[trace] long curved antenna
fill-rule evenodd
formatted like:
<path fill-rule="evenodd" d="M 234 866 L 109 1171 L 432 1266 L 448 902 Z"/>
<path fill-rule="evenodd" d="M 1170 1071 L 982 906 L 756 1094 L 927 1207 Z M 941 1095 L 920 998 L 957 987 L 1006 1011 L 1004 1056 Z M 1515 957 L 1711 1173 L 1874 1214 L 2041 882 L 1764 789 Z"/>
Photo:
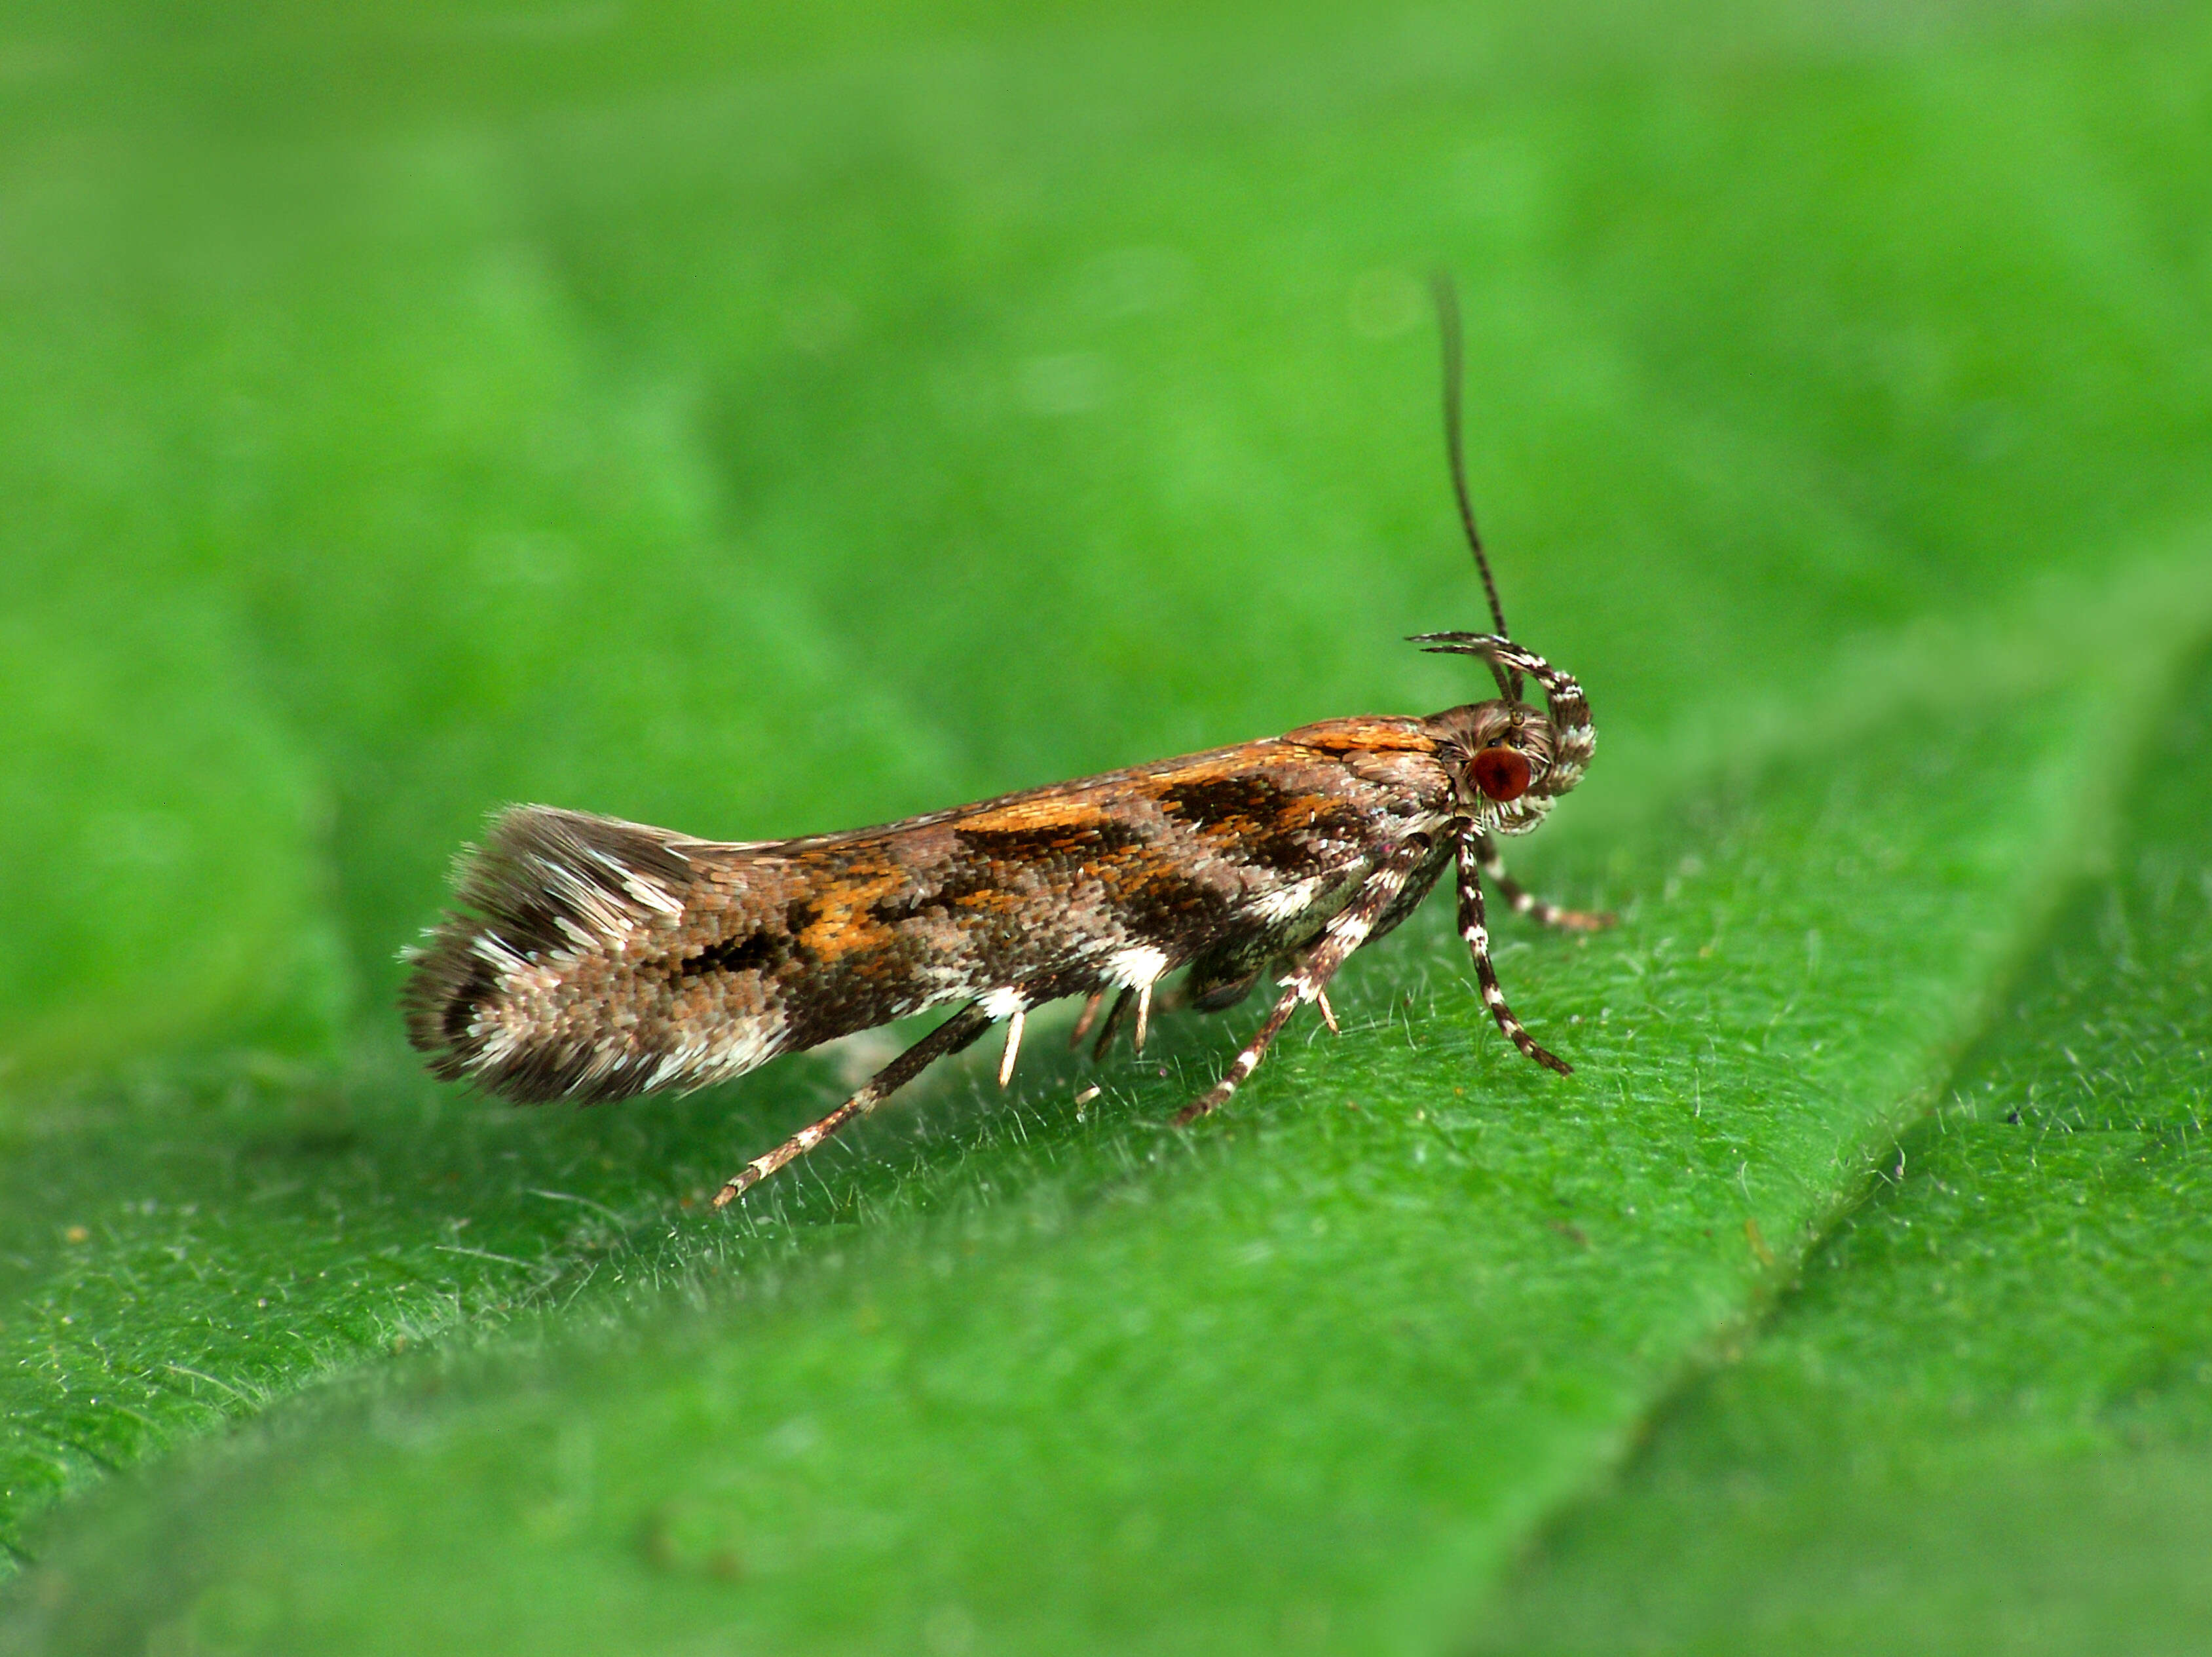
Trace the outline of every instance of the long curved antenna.
<path fill-rule="evenodd" d="M 1478 531 L 1465 471 L 1462 432 L 1462 334 L 1455 286 L 1448 272 L 1439 268 L 1431 274 L 1431 289 L 1437 315 L 1443 357 L 1443 394 L 1448 460 L 1463 529 L 1480 574 L 1498 637 L 1510 637 L 1494 581 Z M 1510 672 L 1493 659 L 1490 665 L 1502 694 L 1516 704 L 1521 699 L 1521 676 L 1517 668 Z"/>
<path fill-rule="evenodd" d="M 1412 640 L 1429 651 L 1474 655 L 1533 677 L 1543 689 L 1553 742 L 1553 765 L 1540 786 L 1540 792 L 1555 795 L 1571 789 L 1585 771 L 1594 747 L 1594 731 L 1587 697 L 1576 679 L 1526 649 L 1503 637 L 1452 632 L 1416 636 Z"/>

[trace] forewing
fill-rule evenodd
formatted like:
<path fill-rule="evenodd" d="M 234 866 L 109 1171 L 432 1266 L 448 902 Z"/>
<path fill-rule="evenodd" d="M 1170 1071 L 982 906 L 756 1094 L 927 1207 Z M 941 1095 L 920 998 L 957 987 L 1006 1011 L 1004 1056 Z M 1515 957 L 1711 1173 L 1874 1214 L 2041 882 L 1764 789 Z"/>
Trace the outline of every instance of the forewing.
<path fill-rule="evenodd" d="M 586 814 L 525 806 L 503 813 L 462 876 L 462 904 L 420 953 L 407 996 L 410 1035 L 440 1071 L 516 1099 L 608 1098 L 734 1076 L 775 1056 L 947 1002 L 981 997 L 997 1012 L 1115 984 L 1146 984 L 1209 949 L 1286 937 L 1340 905 L 1384 845 L 1434 820 L 1449 790 L 1418 721 L 1337 721 L 1274 739 L 1009 795 L 869 830 L 777 843 L 719 844 Z"/>

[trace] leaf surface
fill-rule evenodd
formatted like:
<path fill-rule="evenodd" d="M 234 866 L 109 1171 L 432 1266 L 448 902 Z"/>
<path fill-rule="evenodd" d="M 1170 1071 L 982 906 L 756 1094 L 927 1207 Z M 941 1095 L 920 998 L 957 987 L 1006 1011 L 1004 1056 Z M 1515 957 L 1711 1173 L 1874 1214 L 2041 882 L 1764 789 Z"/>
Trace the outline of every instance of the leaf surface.
<path fill-rule="evenodd" d="M 2187 691 L 2149 748 L 2128 839 L 2108 873 L 2079 893 L 1932 1118 L 1901 1137 L 1876 1196 L 1819 1247 L 1772 1321 L 1674 1407 L 1616 1486 L 1565 1519 L 1512 1583 L 1480 1649 L 1500 1651 L 2165 1652 L 2193 1648 L 2212 1610 L 2203 1565 L 2212 1533 L 2207 1427 L 2212 1427 L 2212 1319 L 2206 1308 L 2208 1018 L 2208 871 L 2203 806 L 2212 792 L 2212 664 L 2200 660 Z"/>
<path fill-rule="evenodd" d="M 167 1640 L 246 1649 L 673 1649 L 736 1634 L 763 1649 L 1430 1649 L 1470 1625 L 1499 1566 L 1620 1456 L 1680 1381 L 1747 1326 L 1948 1079 L 2116 817 L 2116 793 L 2207 623 L 2206 31 L 2194 14 L 2087 13 L 2027 27 L 1963 10 L 1921 34 L 1754 14 L 1218 15 L 1136 36 L 1103 17 L 818 12 L 714 19 L 451 18 L 397 9 L 216 31 L 184 53 L 80 52 L 64 17 L 25 56 L 61 78 L 9 135 L 9 489 L 33 503 L 3 556 L 38 576 L 8 682 L 36 738 L 0 755 L 11 933 L 40 943 L 0 1003 L 17 1070 L 0 1106 L 0 1538 L 31 1558 L 7 1636 L 32 1649 Z M 1587 942 L 1503 932 L 1508 990 L 1575 1076 L 1536 1075 L 1497 1040 L 1441 911 L 1353 963 L 1343 1039 L 1291 1038 L 1225 1118 L 1183 1135 L 1160 1125 L 1233 1051 L 1251 1014 L 1170 1030 L 1145 1064 L 1088 1072 L 1037 1032 L 1011 1099 L 957 1068 L 723 1220 L 697 1204 L 740 1160 L 835 1101 L 876 1048 L 808 1057 L 694 1100 L 521 1113 L 423 1081 L 392 1038 L 393 951 L 436 910 L 446 858 L 501 800 L 538 798 L 737 838 L 840 827 L 1362 710 L 1436 709 L 1474 693 L 1463 672 L 1392 642 L 1476 615 L 1428 420 L 1435 388 L 1418 277 L 1439 250 L 1463 276 L 1475 394 L 1474 482 L 1517 633 L 1590 685 L 1604 738 L 1596 768 L 1517 872 L 1625 921 Z"/>

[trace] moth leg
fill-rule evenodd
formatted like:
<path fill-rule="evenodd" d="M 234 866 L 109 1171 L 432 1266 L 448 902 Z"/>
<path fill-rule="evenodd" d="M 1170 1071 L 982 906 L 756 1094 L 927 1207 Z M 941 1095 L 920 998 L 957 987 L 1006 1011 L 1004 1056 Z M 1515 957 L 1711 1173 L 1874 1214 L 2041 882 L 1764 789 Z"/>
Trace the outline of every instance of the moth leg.
<path fill-rule="evenodd" d="M 1094 1063 L 1102 1060 L 1110 1046 L 1136 994 L 1134 989 L 1124 987 L 1121 991 L 1108 1014 L 1093 1048 L 1091 1056 Z"/>
<path fill-rule="evenodd" d="M 1025 1026 L 1026 1008 L 1017 1005 L 1007 1021 L 1007 1029 L 998 1075 L 998 1084 L 1002 1090 L 1009 1085 L 1017 1063 Z"/>
<path fill-rule="evenodd" d="M 725 1184 L 712 1202 L 714 1208 L 721 1208 L 755 1185 L 836 1133 L 856 1118 L 864 1116 L 941 1057 L 959 1051 L 975 1040 L 994 1020 L 976 1004 L 971 1003 L 895 1058 L 836 1111 L 803 1130 L 775 1149 L 756 1159 Z"/>
<path fill-rule="evenodd" d="M 1101 1060 L 1108 1051 L 1133 1002 L 1135 1008 L 1135 1024 L 1133 1039 L 1133 1052 L 1141 1056 L 1147 1039 L 1154 1000 L 1152 984 L 1122 988 L 1101 1030 L 1092 1054 L 1094 1062 Z M 1071 1050 L 1078 1046 L 1091 1027 L 1106 991 L 1094 991 L 1087 1000 L 1070 1040 Z"/>
<path fill-rule="evenodd" d="M 1478 831 L 1470 837 L 1474 845 L 1476 860 L 1481 874 L 1492 880 L 1515 913 L 1528 916 L 1540 923 L 1559 929 L 1585 932 L 1601 930 L 1614 924 L 1618 917 L 1611 913 L 1587 912 L 1558 906 L 1536 898 L 1508 875 L 1494 841 L 1487 833 Z"/>
<path fill-rule="evenodd" d="M 1296 976 L 1287 984 L 1271 1013 L 1217 1085 L 1178 1112 L 1173 1122 L 1180 1127 L 1213 1110 L 1226 1101 L 1257 1066 L 1274 1038 L 1301 1003 L 1304 997 L 1303 984 Z"/>
<path fill-rule="evenodd" d="M 1472 953 L 1482 998 L 1504 1034 L 1528 1058 L 1562 1075 L 1571 1074 L 1571 1067 L 1536 1044 L 1512 1013 L 1502 992 L 1490 957 L 1484 901 L 1480 884 L 1482 861 L 1480 834 L 1468 834 L 1462 839 L 1459 862 L 1459 919 L 1462 934 Z"/>
<path fill-rule="evenodd" d="M 1070 1035 L 1068 1044 L 1070 1051 L 1078 1050 L 1095 1023 L 1106 992 L 1100 989 L 1089 995 Z"/>
<path fill-rule="evenodd" d="M 1302 1002 L 1323 1000 L 1327 985 L 1344 960 L 1363 943 L 1430 849 L 1426 838 L 1417 836 L 1392 849 L 1377 865 L 1351 904 L 1335 916 L 1284 984 L 1284 991 L 1273 1009 L 1216 1086 L 1188 1106 L 1174 1120 L 1182 1126 L 1226 1102 L 1258 1065 L 1273 1039 Z"/>

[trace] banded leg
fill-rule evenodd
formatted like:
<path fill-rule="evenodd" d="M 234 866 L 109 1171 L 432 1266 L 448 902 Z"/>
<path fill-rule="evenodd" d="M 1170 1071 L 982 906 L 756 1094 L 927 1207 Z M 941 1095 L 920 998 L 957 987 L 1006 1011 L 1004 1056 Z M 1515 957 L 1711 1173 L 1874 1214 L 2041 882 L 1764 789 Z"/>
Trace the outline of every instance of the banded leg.
<path fill-rule="evenodd" d="M 866 1115 L 938 1058 L 958 1051 L 973 1043 L 994 1020 L 976 1004 L 970 1003 L 895 1058 L 837 1109 L 751 1162 L 724 1185 L 712 1202 L 717 1209 L 836 1133 L 856 1118 Z"/>
<path fill-rule="evenodd" d="M 1273 1009 L 1217 1085 L 1182 1110 L 1173 1120 L 1180 1127 L 1213 1110 L 1226 1101 L 1258 1065 L 1273 1039 L 1304 998 L 1301 980 L 1295 976 L 1285 987 Z"/>
<path fill-rule="evenodd" d="M 1618 917 L 1610 912 L 1596 913 L 1564 908 L 1537 899 L 1508 875 L 1495 843 L 1487 833 L 1477 831 L 1472 836 L 1480 872 L 1492 881 L 1515 913 L 1528 916 L 1542 924 L 1560 929 L 1587 932 L 1603 929 L 1614 924 Z"/>
<path fill-rule="evenodd" d="M 1571 1067 L 1536 1044 L 1512 1013 L 1504 998 L 1491 960 L 1480 877 L 1482 866 L 1481 836 L 1472 832 L 1462 838 L 1459 861 L 1459 919 L 1462 934 L 1471 952 L 1482 998 L 1504 1034 L 1528 1058 L 1562 1075 L 1571 1074 Z"/>
<path fill-rule="evenodd" d="M 1326 1008 L 1325 988 L 1344 960 L 1360 947 L 1430 849 L 1426 837 L 1417 836 L 1392 849 L 1377 865 L 1351 904 L 1332 919 L 1320 937 L 1283 984 L 1283 992 L 1273 1009 L 1216 1085 L 1179 1113 L 1174 1123 L 1182 1126 L 1224 1104 L 1260 1063 L 1270 1045 L 1302 1002 L 1321 1002 Z M 1335 1021 L 1331 1010 L 1327 1020 L 1333 1030 Z"/>

